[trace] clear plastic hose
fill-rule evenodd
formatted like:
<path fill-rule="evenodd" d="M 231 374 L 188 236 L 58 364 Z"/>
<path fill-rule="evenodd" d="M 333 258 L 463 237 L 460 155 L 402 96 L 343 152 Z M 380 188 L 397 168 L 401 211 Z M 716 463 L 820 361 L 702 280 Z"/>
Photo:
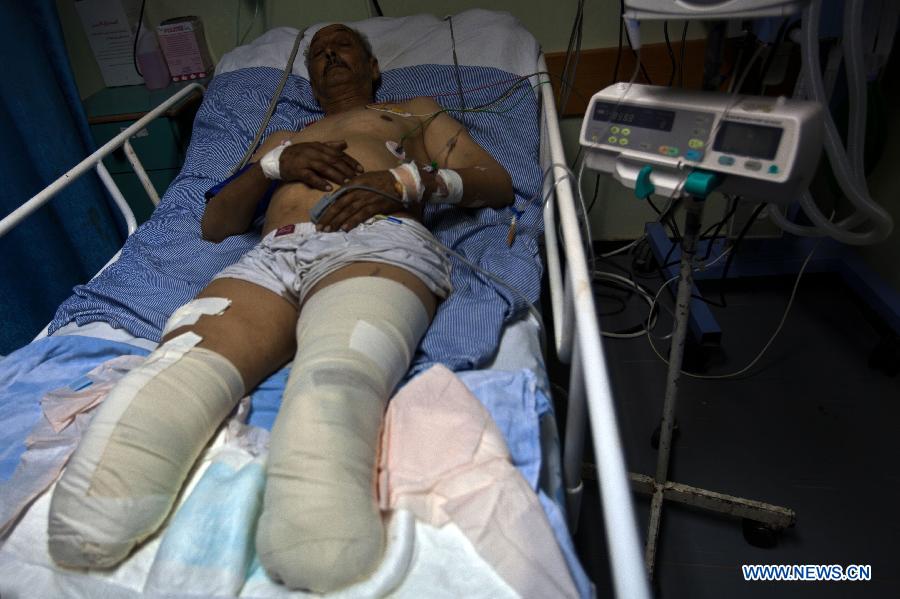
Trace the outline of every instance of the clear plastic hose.
<path fill-rule="evenodd" d="M 863 166 L 863 153 L 866 113 L 866 91 L 860 35 L 862 4 L 861 0 L 847 0 L 844 21 L 845 55 L 850 93 L 850 119 L 848 133 L 848 151 L 844 150 L 842 140 L 830 113 L 825 112 L 825 149 L 835 175 L 843 192 L 858 211 L 837 224 L 833 223 L 821 212 L 808 190 L 801 195 L 800 204 L 804 212 L 820 231 L 844 243 L 859 245 L 878 243 L 889 236 L 893 228 L 892 217 L 869 197 Z M 818 25 L 821 13 L 821 0 L 813 0 L 804 11 L 802 52 L 804 76 L 812 99 L 828 106 L 820 69 L 818 50 Z M 790 224 L 778 210 L 771 210 L 772 220 L 793 234 L 810 235 L 809 229 Z M 871 229 L 861 232 L 851 230 L 865 223 L 870 223 Z"/>

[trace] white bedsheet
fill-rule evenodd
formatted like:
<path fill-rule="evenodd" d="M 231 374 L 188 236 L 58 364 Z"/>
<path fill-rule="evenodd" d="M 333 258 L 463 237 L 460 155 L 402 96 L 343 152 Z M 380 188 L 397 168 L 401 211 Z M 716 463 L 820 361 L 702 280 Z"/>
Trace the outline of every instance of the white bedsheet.
<path fill-rule="evenodd" d="M 171 597 L 204 595 L 262 597 L 299 596 L 272 582 L 252 557 L 253 553 L 246 540 L 258 510 L 253 509 L 264 484 L 260 458 L 267 432 L 254 427 L 243 427 L 239 418 L 220 433 L 186 487 L 181 507 L 160 537 L 150 540 L 115 571 L 82 573 L 59 570 L 48 556 L 46 525 L 50 491 L 36 501 L 0 548 L 0 597 L 44 596 L 123 597 L 139 596 Z M 451 597 L 501 597 L 517 595 L 476 551 L 467 537 L 453 522 L 439 528 L 414 520 L 410 514 L 401 511 L 391 520 L 390 533 L 392 541 L 382 567 L 372 578 L 340 596 Z M 534 370 L 537 380 L 545 382 L 535 322 L 528 317 L 507 328 L 494 363 L 501 371 L 523 366 Z M 97 323 L 84 327 L 74 327 L 58 334 L 78 334 L 141 343 L 122 332 Z M 228 503 L 216 500 L 216 484 L 228 495 L 241 486 L 240 501 Z M 203 518 L 177 518 L 186 504 Z"/>
<path fill-rule="evenodd" d="M 234 435 L 236 427 L 224 428 L 187 484 L 176 515 L 163 531 L 113 570 L 81 572 L 64 570 L 54 565 L 47 550 L 47 525 L 50 491 L 36 501 L 0 549 L 0 593 L 4 599 L 44 597 L 124 598 L 137 597 L 296 597 L 319 596 L 288 590 L 270 580 L 257 561 L 250 562 L 252 550 L 246 540 L 258 511 L 253 504 L 261 498 L 264 476 L 260 459 L 241 445 L 247 443 Z M 397 511 L 389 523 L 389 543 L 382 565 L 369 579 L 328 597 L 517 597 L 515 593 L 476 552 L 466 537 L 454 524 L 436 528 L 417 521 L 406 511 Z M 204 518 L 176 518 L 186 508 L 204 513 Z M 229 493 L 240 487 L 241 493 Z M 219 500 L 224 495 L 232 500 Z"/>

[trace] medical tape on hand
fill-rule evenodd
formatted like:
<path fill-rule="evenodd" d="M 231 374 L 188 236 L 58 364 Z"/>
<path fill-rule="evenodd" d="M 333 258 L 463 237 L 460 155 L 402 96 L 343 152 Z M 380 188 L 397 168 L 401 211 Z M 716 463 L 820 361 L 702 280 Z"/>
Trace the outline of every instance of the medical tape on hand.
<path fill-rule="evenodd" d="M 163 337 L 180 327 L 195 324 L 202 315 L 221 315 L 231 305 L 231 300 L 227 298 L 210 297 L 196 299 L 189 302 L 176 309 L 167 322 L 164 328 L 161 336 Z"/>
<path fill-rule="evenodd" d="M 279 146 L 271 150 L 263 156 L 259 163 L 266 178 L 273 180 L 281 180 L 280 167 L 280 156 L 286 148 L 293 143 L 289 140 L 284 140 Z"/>
<path fill-rule="evenodd" d="M 419 170 L 415 162 L 411 161 L 403 164 L 389 171 L 394 177 L 402 190 L 402 195 L 401 202 L 405 208 L 409 208 L 414 204 L 420 203 L 424 195 L 425 189 Z"/>
<path fill-rule="evenodd" d="M 436 178 L 438 186 L 429 198 L 429 202 L 435 203 L 454 204 L 459 204 L 463 196 L 463 183 L 461 177 L 455 170 L 449 169 L 439 169 L 436 174 Z"/>

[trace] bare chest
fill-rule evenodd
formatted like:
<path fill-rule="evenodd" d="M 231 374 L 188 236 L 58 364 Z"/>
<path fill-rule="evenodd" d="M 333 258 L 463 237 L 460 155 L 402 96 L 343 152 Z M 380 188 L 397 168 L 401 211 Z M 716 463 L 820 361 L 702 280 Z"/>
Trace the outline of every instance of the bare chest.
<path fill-rule="evenodd" d="M 295 141 L 329 141 L 343 139 L 364 137 L 383 142 L 393 141 L 398 144 L 420 143 L 421 138 L 419 122 L 417 118 L 405 117 L 370 109 L 360 109 L 326 117 L 306 127 L 295 135 Z"/>

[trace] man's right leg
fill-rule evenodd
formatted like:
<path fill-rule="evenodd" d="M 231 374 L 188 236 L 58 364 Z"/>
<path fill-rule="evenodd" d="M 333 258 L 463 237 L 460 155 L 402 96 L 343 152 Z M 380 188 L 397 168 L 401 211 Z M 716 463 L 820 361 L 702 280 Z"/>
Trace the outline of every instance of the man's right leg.
<path fill-rule="evenodd" d="M 125 558 L 134 546 L 157 530 L 169 513 L 184 482 L 200 453 L 242 395 L 291 358 L 294 352 L 297 311 L 288 301 L 261 286 L 235 279 L 216 279 L 194 300 L 175 312 L 166 329 L 172 329 L 144 363 L 124 377 L 103 402 L 56 488 L 51 503 L 49 523 L 49 550 L 56 562 L 77 567 L 110 567 Z"/>

